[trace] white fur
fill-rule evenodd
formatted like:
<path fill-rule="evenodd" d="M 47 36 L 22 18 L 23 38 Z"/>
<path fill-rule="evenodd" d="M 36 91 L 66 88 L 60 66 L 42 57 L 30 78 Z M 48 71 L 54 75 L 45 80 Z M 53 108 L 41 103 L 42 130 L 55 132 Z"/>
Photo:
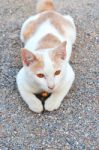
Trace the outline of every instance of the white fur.
<path fill-rule="evenodd" d="M 24 67 L 20 70 L 20 71 L 17 76 L 17 83 L 19 91 L 23 99 L 28 105 L 31 110 L 35 112 L 39 112 L 38 113 L 43 111 L 43 107 L 41 101 L 38 99 L 36 97 L 33 93 L 37 93 L 39 91 L 38 88 L 38 87 L 35 83 L 32 78 L 31 79 L 29 73 L 27 76 L 26 74 L 27 72 Z"/>
<path fill-rule="evenodd" d="M 71 87 L 75 77 L 73 70 L 69 63 L 70 55 L 71 57 L 72 45 L 76 38 L 76 31 L 75 26 L 73 20 L 70 16 L 64 16 L 65 18 L 66 19 L 70 21 L 74 26 L 74 28 L 66 28 L 66 35 L 65 37 L 60 34 L 50 22 L 49 20 L 48 20 L 41 24 L 37 32 L 25 43 L 23 33 L 28 23 L 37 18 L 40 15 L 36 15 L 36 16 L 31 17 L 23 24 L 20 37 L 23 43 L 24 42 L 25 44 L 25 48 L 32 52 L 33 53 L 37 53 L 37 54 L 42 56 L 44 61 L 44 69 L 42 70 L 38 70 L 37 74 L 38 73 L 42 73 L 45 74 L 47 80 L 38 78 L 29 68 L 30 67 L 23 66 L 23 67 L 19 72 L 17 76 L 17 83 L 19 91 L 23 99 L 28 105 L 31 110 L 38 113 L 43 111 L 43 107 L 41 102 L 35 95 L 35 93 L 38 93 L 43 91 L 52 92 L 52 94 L 46 101 L 44 106 L 46 110 L 51 111 L 52 111 L 58 108 Z M 61 73 L 59 76 L 55 77 L 54 74 L 55 70 L 54 69 L 53 64 L 50 58 L 49 53 L 49 49 L 43 52 L 44 51 L 40 51 L 36 52 L 35 50 L 37 47 L 37 45 L 41 39 L 43 37 L 49 33 L 50 33 L 56 36 L 62 41 L 67 41 L 66 50 L 67 54 L 66 59 L 61 66 L 59 66 L 60 71 L 61 69 Z M 52 90 L 48 88 L 50 87 L 53 87 L 54 86 L 56 87 Z"/>

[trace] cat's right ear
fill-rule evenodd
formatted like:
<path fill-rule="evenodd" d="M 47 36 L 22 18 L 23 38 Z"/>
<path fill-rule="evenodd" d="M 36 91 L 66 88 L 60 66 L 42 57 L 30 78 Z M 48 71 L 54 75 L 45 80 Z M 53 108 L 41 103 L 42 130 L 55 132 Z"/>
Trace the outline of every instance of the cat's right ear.
<path fill-rule="evenodd" d="M 31 52 L 24 48 L 21 48 L 21 53 L 23 65 L 28 66 L 29 66 L 36 60 L 36 56 Z"/>

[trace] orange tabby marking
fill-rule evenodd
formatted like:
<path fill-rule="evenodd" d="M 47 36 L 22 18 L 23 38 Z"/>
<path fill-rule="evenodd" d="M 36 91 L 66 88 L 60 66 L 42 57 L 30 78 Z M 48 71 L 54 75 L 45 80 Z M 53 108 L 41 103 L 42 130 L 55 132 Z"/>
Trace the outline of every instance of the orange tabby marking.
<path fill-rule="evenodd" d="M 64 20 L 66 19 L 61 15 L 58 13 L 54 11 L 47 11 L 45 12 L 40 14 L 40 15 L 37 19 L 32 21 L 27 25 L 23 34 L 24 35 L 24 39 L 27 40 L 36 32 L 41 24 L 46 21 L 49 20 L 53 26 L 57 29 L 60 34 L 64 35 L 65 33 L 65 28 L 68 27 L 74 28 L 74 27 L 68 20 Z"/>
<path fill-rule="evenodd" d="M 55 8 L 53 1 L 54 0 L 40 0 L 37 5 L 37 12 L 40 12 L 48 10 L 54 10 Z"/>
<path fill-rule="evenodd" d="M 47 35 L 43 37 L 40 41 L 38 46 L 37 49 L 44 49 L 49 48 L 53 48 L 61 43 L 61 41 L 55 36 L 51 34 L 47 34 Z"/>
<path fill-rule="evenodd" d="M 41 68 L 45 67 L 44 66 L 44 65 L 43 61 L 38 62 L 40 61 L 37 62 L 34 64 L 30 66 L 30 70 L 34 72 L 35 72 Z"/>

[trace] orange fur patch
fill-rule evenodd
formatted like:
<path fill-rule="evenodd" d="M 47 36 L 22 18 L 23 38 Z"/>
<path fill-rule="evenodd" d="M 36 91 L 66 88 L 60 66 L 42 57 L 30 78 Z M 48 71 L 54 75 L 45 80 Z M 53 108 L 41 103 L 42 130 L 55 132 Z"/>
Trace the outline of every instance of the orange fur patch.
<path fill-rule="evenodd" d="M 25 28 L 24 32 L 23 33 L 24 39 L 27 41 L 39 28 L 39 27 L 41 24 L 49 19 L 49 20 L 53 26 L 57 29 L 60 34 L 64 35 L 65 33 L 66 28 L 70 27 L 73 28 L 74 28 L 74 26 L 60 14 L 54 11 L 46 11 L 48 12 L 41 13 L 39 17 L 35 20 L 34 20 L 29 23 L 28 24 Z"/>
<path fill-rule="evenodd" d="M 47 34 L 47 35 L 43 37 L 40 41 L 38 46 L 37 49 L 44 49 L 49 48 L 53 48 L 59 45 L 61 42 L 57 37 L 51 34 Z"/>
<path fill-rule="evenodd" d="M 37 70 L 45 68 L 44 67 L 44 63 L 42 57 L 41 59 L 36 61 L 30 66 L 30 70 L 35 73 L 36 73 Z"/>
<path fill-rule="evenodd" d="M 53 0 L 40 0 L 37 4 L 37 12 L 43 12 L 41 11 L 51 10 L 55 9 L 54 6 Z"/>

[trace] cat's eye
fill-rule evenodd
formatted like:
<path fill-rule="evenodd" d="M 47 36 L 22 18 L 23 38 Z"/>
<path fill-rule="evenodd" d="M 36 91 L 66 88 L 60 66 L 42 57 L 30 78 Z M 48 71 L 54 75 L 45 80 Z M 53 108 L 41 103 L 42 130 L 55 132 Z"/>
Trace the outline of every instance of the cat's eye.
<path fill-rule="evenodd" d="M 61 72 L 61 70 L 57 70 L 55 73 L 55 76 L 59 75 Z"/>
<path fill-rule="evenodd" d="M 39 73 L 38 75 L 37 73 L 37 77 L 42 78 L 44 78 L 44 74 Z"/>

